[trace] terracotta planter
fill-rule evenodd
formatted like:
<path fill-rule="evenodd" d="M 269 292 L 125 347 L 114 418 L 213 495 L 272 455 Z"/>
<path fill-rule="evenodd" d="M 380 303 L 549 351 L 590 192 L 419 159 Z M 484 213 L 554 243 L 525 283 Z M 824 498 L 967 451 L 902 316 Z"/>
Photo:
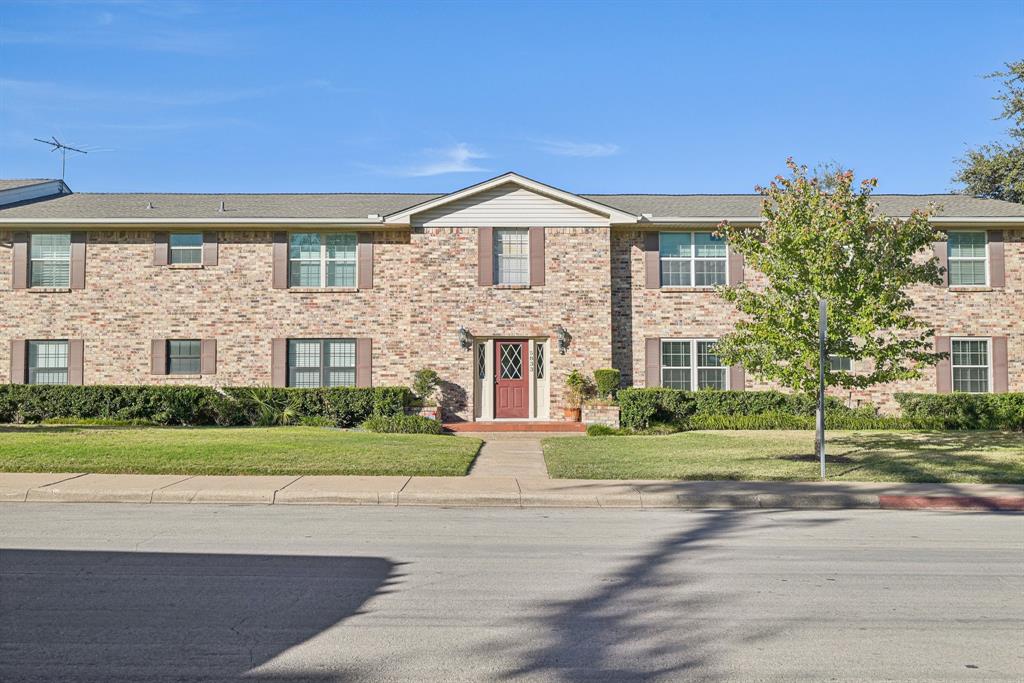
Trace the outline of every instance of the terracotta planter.
<path fill-rule="evenodd" d="M 568 421 L 579 422 L 581 418 L 581 408 L 564 408 L 564 416 Z"/>

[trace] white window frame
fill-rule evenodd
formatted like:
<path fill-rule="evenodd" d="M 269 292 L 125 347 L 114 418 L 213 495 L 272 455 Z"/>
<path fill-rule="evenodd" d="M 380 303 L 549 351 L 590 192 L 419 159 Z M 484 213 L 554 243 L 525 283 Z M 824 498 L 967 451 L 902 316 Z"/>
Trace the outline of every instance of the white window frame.
<path fill-rule="evenodd" d="M 696 235 L 701 234 L 714 235 L 714 230 L 665 230 L 658 233 L 659 239 L 658 249 L 659 265 L 659 287 L 673 289 L 701 289 L 729 285 L 728 249 L 727 245 L 725 255 L 720 257 L 696 257 Z M 696 264 L 698 260 L 703 261 L 719 261 L 724 263 L 725 282 L 719 285 L 696 285 Z M 661 255 L 661 247 L 662 237 L 666 234 L 690 234 L 690 255 L 683 257 L 666 257 Z M 689 261 L 690 285 L 675 285 L 665 284 L 663 264 L 666 261 L 678 262 Z M 725 244 L 724 238 L 721 243 Z"/>
<path fill-rule="evenodd" d="M 354 338 L 340 337 L 336 338 L 288 338 L 286 344 L 286 358 L 287 374 L 286 385 L 291 388 L 313 388 L 354 387 L 358 386 L 358 344 Z M 317 344 L 319 348 L 319 364 L 315 366 L 301 366 L 292 364 L 292 343 L 304 343 Z M 330 366 L 330 347 L 331 343 L 347 343 L 352 345 L 352 366 Z M 319 374 L 319 384 L 315 387 L 298 387 L 294 381 L 294 374 L 301 370 L 311 371 L 315 368 Z M 333 371 L 348 371 L 352 371 L 352 384 L 330 384 L 329 378 Z"/>
<path fill-rule="evenodd" d="M 494 280 L 497 285 L 524 286 L 529 286 L 531 281 L 530 247 L 531 249 L 529 228 L 501 227 L 494 229 L 493 240 Z M 502 258 L 506 258 L 501 251 L 504 245 L 500 237 L 502 233 L 514 233 L 524 235 L 526 252 L 524 257 L 507 257 L 511 258 L 523 258 L 525 262 L 525 276 L 523 282 L 510 282 L 502 280 L 502 276 L 505 271 L 500 265 Z"/>
<path fill-rule="evenodd" d="M 70 342 L 65 339 L 34 339 L 27 342 L 25 353 L 26 373 L 26 380 L 29 384 L 38 385 L 63 386 L 68 384 L 70 379 Z M 63 344 L 65 366 L 32 366 L 32 348 L 39 344 Z M 65 382 L 48 382 L 40 383 L 35 381 L 40 371 L 45 372 L 63 371 Z"/>
<path fill-rule="evenodd" d="M 947 281 L 949 287 L 989 287 L 991 275 L 990 256 L 990 246 L 987 230 L 951 230 L 947 231 L 947 261 L 946 265 L 947 269 Z M 967 233 L 980 234 L 984 237 L 985 243 L 985 253 L 983 257 L 953 257 L 951 253 L 951 248 L 949 242 L 949 237 L 955 233 Z M 985 279 L 983 284 L 961 284 L 952 282 L 952 261 L 967 262 L 971 262 L 982 261 L 984 265 Z"/>
<path fill-rule="evenodd" d="M 300 264 L 306 262 L 314 262 L 313 258 L 291 258 L 291 239 L 295 235 L 317 234 L 320 242 L 319 267 L 319 285 L 313 286 L 322 289 L 349 289 L 358 287 L 359 279 L 359 242 L 357 233 L 345 232 L 294 231 L 288 234 L 288 257 L 287 261 L 288 275 L 288 288 L 303 288 L 310 287 L 310 285 L 292 284 L 293 264 Z M 328 237 L 338 235 L 352 235 L 355 239 L 355 248 L 352 259 L 328 257 Z M 353 283 L 349 285 L 327 285 L 329 265 L 335 263 L 345 263 L 350 261 L 353 265 Z"/>
<path fill-rule="evenodd" d="M 690 357 L 690 387 L 684 390 L 699 391 L 699 370 L 720 369 L 724 371 L 725 380 L 724 386 L 721 390 L 726 391 L 731 389 L 730 380 L 730 366 L 725 365 L 715 366 L 701 366 L 698 362 L 698 344 L 704 342 L 717 343 L 719 339 L 707 338 L 662 338 L 660 342 L 659 355 L 660 359 L 659 366 L 659 386 L 664 387 L 664 369 L 685 369 L 685 366 L 665 366 L 664 361 L 664 343 L 689 343 Z"/>
<path fill-rule="evenodd" d="M 835 354 L 829 354 L 829 367 L 832 372 L 846 372 L 853 373 L 855 366 L 854 362 L 852 358 Z M 839 368 L 836 367 L 836 361 L 845 361 L 849 363 L 849 369 Z"/>
<path fill-rule="evenodd" d="M 950 344 L 949 368 L 950 376 L 950 391 L 956 393 L 994 393 L 993 384 L 993 373 L 992 340 L 988 337 L 950 337 Z M 956 342 L 984 342 L 986 349 L 987 366 L 973 365 L 954 365 L 953 346 Z M 980 368 L 985 366 L 986 372 L 987 391 L 983 392 L 967 392 L 957 391 L 955 387 L 955 368 Z"/>
<path fill-rule="evenodd" d="M 52 287 L 63 288 L 70 288 L 72 265 L 71 267 L 73 245 L 71 243 L 71 234 L 66 232 L 36 232 L 29 235 L 29 263 L 28 284 L 29 288 L 37 288 L 44 289 Z M 67 258 L 45 257 L 37 257 L 33 255 L 32 240 L 33 237 L 44 235 L 67 235 L 69 244 Z M 34 273 L 37 263 L 55 263 L 66 264 L 67 280 L 66 284 L 43 284 L 37 285 L 33 284 Z"/>
<path fill-rule="evenodd" d="M 166 347 L 165 356 L 167 365 L 166 372 L 169 375 L 197 375 L 202 373 L 202 344 L 201 340 L 192 338 L 182 338 L 180 339 L 170 339 L 166 340 Z M 185 342 L 190 344 L 194 344 L 197 351 L 196 355 L 182 356 L 176 356 L 172 357 L 172 349 L 175 343 L 180 343 Z M 195 358 L 195 371 L 187 371 L 173 370 L 172 365 L 174 359 L 182 360 L 187 359 L 191 360 Z"/>
<path fill-rule="evenodd" d="M 202 232 L 173 232 L 168 235 L 168 265 L 203 265 L 203 247 L 204 241 Z M 199 244 L 186 246 L 174 246 L 174 237 L 184 235 L 199 235 Z M 198 254 L 198 259 L 190 261 L 175 261 L 175 252 L 181 253 L 185 252 Z"/>

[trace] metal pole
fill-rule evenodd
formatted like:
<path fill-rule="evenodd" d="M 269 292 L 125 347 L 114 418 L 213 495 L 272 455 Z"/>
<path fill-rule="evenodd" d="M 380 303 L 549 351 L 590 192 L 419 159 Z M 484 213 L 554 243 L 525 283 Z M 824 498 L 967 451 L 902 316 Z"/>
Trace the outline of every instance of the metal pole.
<path fill-rule="evenodd" d="M 820 463 L 820 475 L 822 480 L 826 479 L 825 466 L 825 364 L 828 360 L 826 350 L 827 322 L 827 305 L 825 299 L 819 299 L 819 372 L 818 399 L 816 426 L 817 432 L 816 441 L 818 446 Z"/>

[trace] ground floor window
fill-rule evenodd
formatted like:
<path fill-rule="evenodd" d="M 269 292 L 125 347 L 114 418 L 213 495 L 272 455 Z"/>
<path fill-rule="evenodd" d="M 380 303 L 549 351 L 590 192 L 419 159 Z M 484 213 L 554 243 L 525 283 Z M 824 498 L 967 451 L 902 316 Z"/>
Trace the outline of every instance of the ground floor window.
<path fill-rule="evenodd" d="M 955 392 L 985 393 L 990 390 L 990 355 L 988 339 L 952 339 L 951 346 L 952 388 Z"/>
<path fill-rule="evenodd" d="M 688 390 L 709 389 L 728 389 L 727 368 L 723 366 L 715 351 L 715 340 L 663 340 L 661 352 L 662 387 Z"/>
<path fill-rule="evenodd" d="M 356 344 L 354 339 L 290 339 L 288 343 L 288 386 L 310 388 L 319 387 L 356 386 Z"/>
<path fill-rule="evenodd" d="M 168 340 L 167 344 L 168 374 L 179 374 L 198 375 L 201 371 L 201 344 L 200 340 Z"/>
<path fill-rule="evenodd" d="M 841 371 L 846 372 L 852 372 L 852 359 L 848 357 L 836 355 L 829 355 L 830 368 L 832 372 L 837 372 Z"/>
<path fill-rule="evenodd" d="M 68 383 L 68 343 L 65 339 L 58 341 L 28 341 L 28 384 L 64 385 Z"/>

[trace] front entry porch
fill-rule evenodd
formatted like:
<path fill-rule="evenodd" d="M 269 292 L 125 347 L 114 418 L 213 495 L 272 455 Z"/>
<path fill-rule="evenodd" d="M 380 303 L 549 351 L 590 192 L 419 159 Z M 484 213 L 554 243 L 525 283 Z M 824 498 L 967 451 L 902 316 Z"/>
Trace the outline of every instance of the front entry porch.
<path fill-rule="evenodd" d="M 486 423 L 491 431 L 499 429 L 501 424 L 526 422 L 533 423 L 550 420 L 550 341 L 546 338 L 504 337 L 478 338 L 474 340 L 474 359 L 473 422 L 468 424 Z M 463 431 L 464 423 L 458 429 Z"/>

